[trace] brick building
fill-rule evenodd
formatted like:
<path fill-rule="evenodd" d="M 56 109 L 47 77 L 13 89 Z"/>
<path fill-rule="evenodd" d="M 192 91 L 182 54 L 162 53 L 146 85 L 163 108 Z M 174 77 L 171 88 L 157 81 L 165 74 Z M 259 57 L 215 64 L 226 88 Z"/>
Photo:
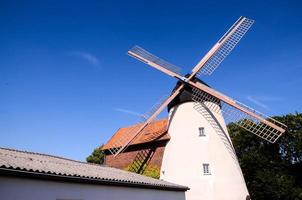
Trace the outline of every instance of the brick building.
<path fill-rule="evenodd" d="M 126 133 L 132 129 L 138 127 L 138 125 L 128 127 L 120 128 L 103 147 L 106 155 L 105 160 L 106 165 L 121 169 L 129 168 L 130 166 L 130 171 L 133 171 L 137 173 L 142 173 L 144 169 L 148 166 L 154 166 L 160 168 L 161 166 L 165 146 L 170 139 L 170 137 L 167 131 L 167 127 L 168 119 L 163 119 L 154 122 L 149 125 L 145 130 L 132 141 L 127 149 L 116 157 L 112 156 L 108 149 L 112 147 L 115 142 Z"/>

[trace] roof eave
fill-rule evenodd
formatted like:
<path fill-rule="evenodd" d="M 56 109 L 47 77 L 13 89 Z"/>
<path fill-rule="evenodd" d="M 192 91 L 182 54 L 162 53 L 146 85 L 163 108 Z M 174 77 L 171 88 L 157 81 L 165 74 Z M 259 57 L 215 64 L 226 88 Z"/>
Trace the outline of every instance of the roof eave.
<path fill-rule="evenodd" d="M 140 188 L 151 189 L 163 190 L 176 191 L 186 191 L 190 189 L 187 187 L 168 186 L 158 185 L 154 185 L 143 183 L 136 183 L 124 181 L 110 180 L 94 178 L 88 178 L 77 176 L 70 176 L 62 175 L 47 173 L 36 172 L 23 170 L 19 170 L 8 168 L 0 168 L 0 175 L 12 176 L 36 179 L 50 180 L 55 181 L 68 182 L 85 183 L 111 186 L 130 187 Z"/>

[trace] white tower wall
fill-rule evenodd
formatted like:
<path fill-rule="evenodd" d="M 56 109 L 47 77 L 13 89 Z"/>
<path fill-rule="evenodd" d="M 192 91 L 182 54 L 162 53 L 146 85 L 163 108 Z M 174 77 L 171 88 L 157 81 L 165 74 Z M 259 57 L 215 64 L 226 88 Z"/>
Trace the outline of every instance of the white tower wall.
<path fill-rule="evenodd" d="M 170 110 L 169 117 L 169 125 L 168 132 L 171 138 L 165 149 L 161 170 L 161 179 L 175 183 L 188 186 L 190 190 L 186 192 L 186 200 L 246 200 L 249 194 L 240 168 L 228 133 L 222 115 L 218 113 L 211 113 L 208 109 L 203 107 L 193 102 L 187 102 L 174 107 Z M 203 164 L 209 164 L 210 175 L 204 175 L 203 170 Z M 199 136 L 199 127 L 204 127 L 205 136 Z M 199 106 L 198 111 L 193 107 Z"/>

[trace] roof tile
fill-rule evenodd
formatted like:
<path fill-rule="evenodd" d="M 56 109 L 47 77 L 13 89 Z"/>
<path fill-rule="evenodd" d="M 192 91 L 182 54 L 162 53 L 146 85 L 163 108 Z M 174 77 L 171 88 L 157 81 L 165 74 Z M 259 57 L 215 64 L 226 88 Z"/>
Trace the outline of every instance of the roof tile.
<path fill-rule="evenodd" d="M 170 138 L 169 134 L 167 132 L 167 127 L 168 121 L 167 119 L 163 119 L 161 120 L 155 121 L 149 124 L 142 133 L 137 136 L 130 144 L 131 145 L 140 144 L 150 142 L 156 140 L 156 141 L 165 140 L 169 140 Z M 134 128 L 139 127 L 140 123 L 132 126 L 120 128 L 102 148 L 103 150 L 108 149 L 113 147 L 117 140 L 118 141 L 125 134 L 130 130 Z"/>

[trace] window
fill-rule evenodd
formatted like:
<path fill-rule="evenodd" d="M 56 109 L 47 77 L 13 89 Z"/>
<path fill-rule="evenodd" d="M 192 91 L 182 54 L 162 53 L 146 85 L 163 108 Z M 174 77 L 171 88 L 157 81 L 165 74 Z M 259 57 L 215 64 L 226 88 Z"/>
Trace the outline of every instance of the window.
<path fill-rule="evenodd" d="M 202 136 L 206 136 L 205 133 L 204 127 L 199 127 L 199 136 L 201 137 Z"/>
<path fill-rule="evenodd" d="M 203 166 L 203 174 L 206 175 L 211 175 L 210 170 L 210 168 L 208 163 L 204 163 Z"/>

